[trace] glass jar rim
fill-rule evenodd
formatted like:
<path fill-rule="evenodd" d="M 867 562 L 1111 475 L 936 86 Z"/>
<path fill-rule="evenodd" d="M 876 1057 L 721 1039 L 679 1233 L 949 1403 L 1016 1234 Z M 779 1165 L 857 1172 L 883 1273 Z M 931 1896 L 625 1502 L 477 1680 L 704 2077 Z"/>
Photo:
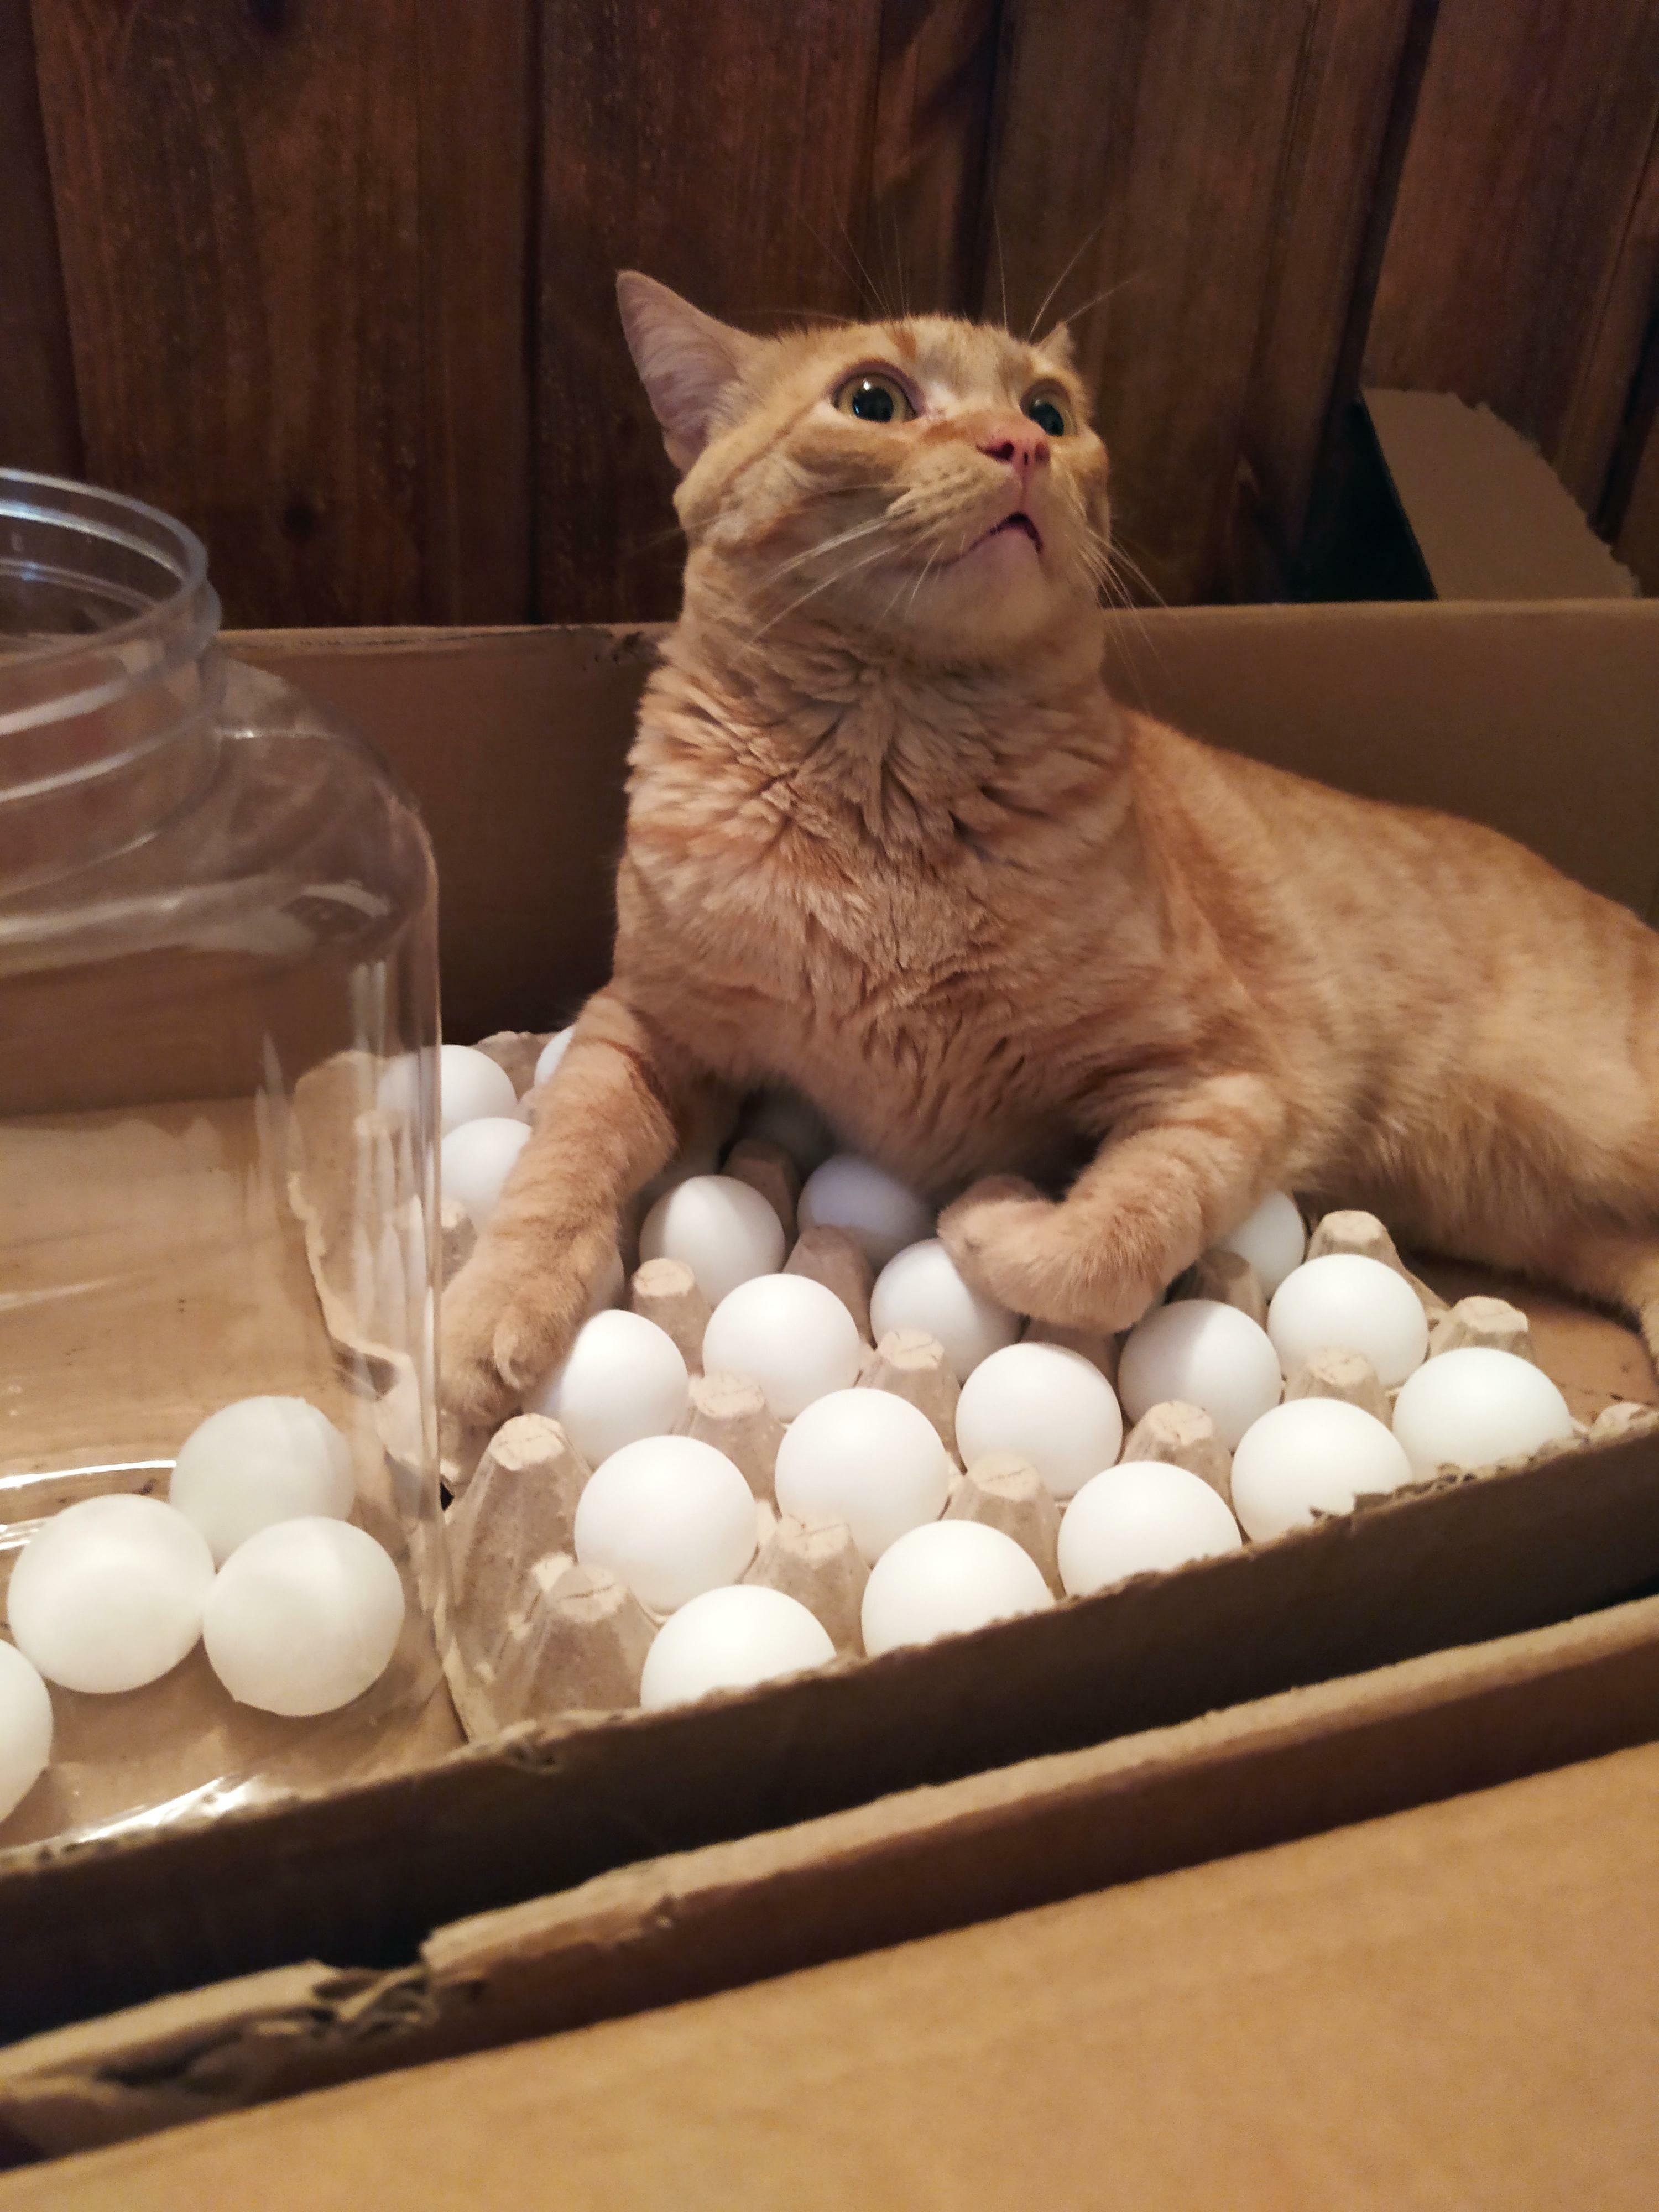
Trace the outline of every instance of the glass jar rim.
<path fill-rule="evenodd" d="M 94 632 L 52 635 L 11 646 L 5 657 L 9 666 L 38 669 L 53 661 L 131 640 L 179 617 L 185 618 L 207 581 L 208 557 L 204 543 L 187 526 L 161 509 L 133 497 L 76 480 L 0 466 L 0 527 L 8 522 L 77 527 L 94 538 L 151 561 L 173 584 L 137 612 Z M 218 627 L 216 599 L 201 607 L 189 629 L 200 634 L 197 651 Z"/>

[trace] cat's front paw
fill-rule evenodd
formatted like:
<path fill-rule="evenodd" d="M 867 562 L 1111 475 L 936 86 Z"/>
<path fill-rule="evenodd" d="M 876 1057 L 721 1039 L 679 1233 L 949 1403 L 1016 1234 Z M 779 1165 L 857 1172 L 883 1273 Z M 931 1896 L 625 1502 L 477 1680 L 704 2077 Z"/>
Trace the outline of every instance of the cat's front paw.
<path fill-rule="evenodd" d="M 1020 1300 L 1032 1285 L 1034 1272 L 1042 1267 L 1051 1221 L 1060 1209 L 1024 1178 L 1006 1176 L 981 1179 L 945 1209 L 939 1219 L 939 1235 L 963 1275 L 980 1290 L 1020 1313 L 1031 1310 Z"/>
<path fill-rule="evenodd" d="M 554 1259 L 526 1251 L 522 1243 L 482 1243 L 441 1295 L 441 1371 L 443 1403 L 447 1412 L 466 1428 L 489 1429 L 514 1413 L 562 1358 L 590 1309 L 591 1287 L 614 1263 L 613 1249 L 605 1238 L 561 1243 Z"/>
<path fill-rule="evenodd" d="M 1133 1324 L 1164 1288 L 1125 1264 L 1066 1205 L 1047 1200 L 1029 1182 L 1006 1176 L 975 1183 L 940 1216 L 938 1232 L 964 1278 L 1010 1310 L 1056 1325 L 1109 1334 Z"/>

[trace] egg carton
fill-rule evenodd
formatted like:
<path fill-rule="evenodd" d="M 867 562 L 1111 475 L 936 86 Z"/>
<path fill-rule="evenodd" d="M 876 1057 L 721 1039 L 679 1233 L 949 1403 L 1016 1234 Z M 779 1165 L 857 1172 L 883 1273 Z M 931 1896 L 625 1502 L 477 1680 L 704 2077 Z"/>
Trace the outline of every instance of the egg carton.
<path fill-rule="evenodd" d="M 661 1621 L 616 1579 L 574 1561 L 574 1503 L 590 1473 L 556 1422 L 533 1413 L 510 1419 L 492 1438 L 451 1438 L 444 1473 L 454 1496 L 446 1517 L 459 1636 L 450 1670 L 457 1705 L 470 1735 L 484 1737 L 520 1721 L 611 1713 L 637 1705 L 645 1657 Z M 800 1172 L 787 1143 L 763 1129 L 739 1138 L 719 1167 L 763 1194 L 786 1226 L 787 1272 L 805 1275 L 833 1291 L 852 1314 L 865 1349 L 858 1383 L 902 1396 L 927 1417 L 954 1468 L 942 1518 L 978 1521 L 1012 1538 L 1036 1565 L 1050 1593 L 1062 1595 L 1057 1555 L 1061 1507 L 1030 1465 L 1006 1455 L 963 1466 L 956 1447 L 957 1382 L 943 1346 L 918 1329 L 896 1330 L 871 1341 L 872 1267 L 855 1239 L 834 1227 L 798 1225 Z M 714 1446 L 739 1468 L 757 1499 L 757 1549 L 743 1581 L 783 1591 L 818 1619 L 842 1664 L 860 1660 L 860 1614 L 868 1571 L 844 1522 L 806 1522 L 777 1515 L 773 1470 L 785 1431 L 753 1382 L 701 1369 L 710 1306 L 683 1261 L 657 1257 L 635 1267 L 626 1303 L 664 1329 L 679 1349 L 691 1377 L 689 1407 L 678 1431 Z M 1339 1209 L 1314 1223 L 1304 1258 L 1345 1253 L 1382 1262 L 1413 1287 L 1429 1325 L 1429 1358 L 1466 1347 L 1489 1347 L 1537 1362 L 1526 1315 L 1503 1299 L 1477 1295 L 1449 1304 L 1406 1267 L 1386 1226 L 1372 1214 Z M 1128 1431 L 1118 1462 L 1152 1461 L 1185 1468 L 1232 1506 L 1232 1458 L 1213 1419 L 1198 1407 L 1172 1401 L 1153 1407 Z M 1322 1350 L 1286 1377 L 1283 1397 L 1341 1400 L 1389 1424 L 1397 1395 L 1359 1353 Z M 1169 1294 L 1222 1302 L 1265 1325 L 1269 1299 L 1258 1271 L 1238 1253 L 1207 1252 Z M 1121 1341 L 1033 1323 L 1025 1335 L 1082 1352 L 1116 1385 Z M 1594 1443 L 1659 1425 L 1659 1413 L 1620 1403 L 1576 1431 Z M 516 1079 L 527 1079 L 545 1038 L 503 1036 L 482 1044 Z M 636 1203 L 623 1235 L 631 1261 L 645 1205 L 685 1173 L 713 1170 L 713 1155 L 684 1162 Z M 1475 1479 L 1470 1471 L 1443 1469 L 1412 1489 Z M 446 1271 L 464 1260 L 467 1242 L 458 1224 Z"/>

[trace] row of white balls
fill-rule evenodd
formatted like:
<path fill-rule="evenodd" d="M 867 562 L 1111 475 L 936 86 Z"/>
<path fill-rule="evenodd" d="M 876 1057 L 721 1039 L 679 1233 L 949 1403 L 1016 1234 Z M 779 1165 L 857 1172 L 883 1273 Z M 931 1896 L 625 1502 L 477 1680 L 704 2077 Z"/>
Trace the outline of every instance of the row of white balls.
<path fill-rule="evenodd" d="M 755 1552 L 754 1504 L 739 1470 L 709 1445 L 662 1437 L 631 1444 L 599 1468 L 578 1501 L 577 1557 L 617 1575 L 666 1620 L 651 1647 L 641 1694 L 646 1707 L 662 1705 L 824 1664 L 834 1656 L 826 1632 L 796 1601 L 736 1585 Z M 938 1520 L 949 1492 L 950 1468 L 933 1426 L 908 1403 L 879 1390 L 852 1389 L 817 1401 L 790 1427 L 779 1452 L 775 1481 L 780 1508 L 799 1517 L 843 1520 L 871 1569 L 863 1601 L 861 1633 L 868 1656 L 1049 1607 L 1054 1599 L 1034 1561 L 1006 1534 L 970 1522 Z M 1306 1398 L 1275 1407 L 1250 1425 L 1233 1460 L 1233 1510 L 1199 1476 L 1159 1462 L 1106 1466 L 1063 1502 L 1057 1554 L 1060 1583 L 1068 1595 L 1086 1595 L 1143 1572 L 1169 1571 L 1241 1548 L 1241 1527 L 1261 1540 L 1412 1481 L 1415 1473 L 1397 1441 L 1370 1413 L 1342 1401 Z M 1057 1346 L 1012 1346 L 1000 1358 L 1030 1352 L 1086 1369 L 1088 1363 Z M 1511 1356 L 1474 1348 L 1444 1355 L 1444 1363 L 1504 1363 Z"/>
<path fill-rule="evenodd" d="M 1444 1465 L 1474 1468 L 1524 1454 L 1574 1432 L 1564 1399 L 1535 1366 L 1510 1354 L 1447 1355 L 1426 1365 L 1427 1321 L 1413 1288 L 1395 1269 L 1358 1255 L 1331 1255 L 1291 1267 L 1275 1286 L 1266 1330 L 1236 1308 L 1199 1298 L 1157 1308 L 1128 1335 L 1121 1357 L 1118 1392 L 1132 1421 L 1164 1402 L 1190 1402 L 1209 1413 L 1230 1451 L 1281 1399 L 1285 1377 L 1318 1351 L 1332 1348 L 1363 1353 L 1387 1387 L 1402 1386 L 1394 1431 L 1412 1470 L 1425 1475 Z M 963 1389 L 958 1417 L 964 1459 L 1005 1449 L 1029 1456 L 1062 1499 L 1115 1459 L 1122 1438 L 1118 1399 L 1088 1360 L 1054 1344 L 1016 1341 L 1022 1322 L 964 1283 L 941 1243 L 931 1238 L 899 1251 L 884 1267 L 872 1297 L 872 1333 L 916 1327 L 940 1341 Z M 752 1376 L 783 1421 L 855 1381 L 861 1350 L 851 1314 L 823 1285 L 774 1272 L 783 1253 L 782 1227 L 765 1199 L 737 1179 L 710 1175 L 687 1181 L 658 1203 L 642 1231 L 641 1253 L 683 1259 L 716 1306 L 702 1345 L 705 1369 Z M 589 1320 L 567 1360 L 527 1403 L 562 1420 L 579 1450 L 596 1462 L 624 1443 L 672 1429 L 684 1412 L 690 1377 L 667 1334 L 639 1316 L 610 1312 Z"/>
<path fill-rule="evenodd" d="M 1009 1451 L 1031 1462 L 1064 1505 L 1059 1567 L 1066 1592 L 1082 1595 L 1141 1571 L 1171 1568 L 1240 1546 L 1240 1526 L 1261 1539 L 1406 1483 L 1446 1460 L 1444 1426 L 1420 1467 L 1381 1423 L 1355 1407 L 1321 1399 L 1280 1405 L 1280 1360 L 1268 1335 L 1232 1307 L 1189 1300 L 1154 1313 L 1125 1346 L 1126 1393 L 1133 1418 L 1173 1397 L 1206 1402 L 1235 1452 L 1234 1513 L 1199 1477 L 1158 1462 L 1117 1466 L 1123 1418 L 1110 1383 L 1086 1358 L 1062 1346 L 1035 1342 L 975 1348 L 958 1404 L 957 1440 L 966 1462 Z M 844 1521 L 872 1568 L 865 1646 L 872 1653 L 1050 1602 L 1033 1562 L 999 1533 L 940 1522 L 950 1468 L 930 1423 L 902 1399 L 845 1385 L 795 1406 L 809 1382 L 799 1340 L 817 1325 L 844 1340 L 848 1374 L 858 1350 L 832 1296 L 801 1278 L 757 1277 L 727 1293 L 726 1328 L 705 1340 L 706 1362 L 757 1376 L 780 1413 L 793 1419 L 778 1456 L 776 1492 L 784 1512 Z M 579 1518 L 578 1557 L 619 1574 L 657 1612 L 696 1610 L 665 1643 L 642 1692 L 645 1703 L 666 1703 L 669 1656 L 677 1697 L 714 1667 L 765 1666 L 728 1680 L 756 1680 L 827 1657 L 799 1619 L 781 1644 L 778 1601 L 728 1590 L 753 1556 L 752 1503 L 739 1472 L 716 1452 L 658 1434 L 590 1483 Z M 1572 1433 L 1564 1401 L 1534 1366 L 1499 1352 L 1445 1354 L 1407 1400 L 1407 1425 L 1416 1401 L 1481 1395 L 1512 1418 L 1517 1393 L 1544 1433 L 1476 1440 L 1473 1465 Z M 588 1386 L 640 1375 L 623 1341 L 653 1327 L 632 1316 L 606 1315 L 590 1323 L 539 1405 L 580 1425 Z M 650 1424 L 684 1405 L 684 1362 L 660 1330 L 651 1348 L 666 1395 L 652 1407 L 635 1395 L 630 1416 Z M 726 1553 L 698 1540 L 714 1524 L 693 1507 L 686 1459 L 720 1468 Z M 971 1297 L 936 1243 L 897 1256 L 922 1262 L 931 1287 Z M 1395 1284 L 1422 1310 L 1408 1284 L 1379 1263 L 1342 1256 L 1338 1281 L 1372 1270 L 1389 1279 L 1384 1314 Z M 650 1489 L 673 1466 L 673 1527 L 653 1510 Z M 618 1355 L 614 1373 L 596 1376 L 591 1355 L 606 1342 Z M 720 1192 L 693 1191 L 703 1222 Z"/>
<path fill-rule="evenodd" d="M 406 1601 L 398 1569 L 381 1545 L 347 1520 L 356 1494 L 347 1440 L 318 1408 L 298 1398 L 264 1396 L 236 1401 L 204 1419 L 179 1449 L 166 1500 L 125 1493 L 88 1498 L 63 1509 L 33 1533 L 20 1551 L 6 1596 L 12 1644 L 0 1644 L 0 1820 L 9 1815 L 49 1762 L 52 1729 L 48 1682 L 76 1692 L 108 1695 L 142 1687 L 170 1673 L 201 1640 L 214 1673 L 238 1703 L 296 1717 L 332 1711 L 363 1693 L 389 1665 L 403 1626 Z"/>

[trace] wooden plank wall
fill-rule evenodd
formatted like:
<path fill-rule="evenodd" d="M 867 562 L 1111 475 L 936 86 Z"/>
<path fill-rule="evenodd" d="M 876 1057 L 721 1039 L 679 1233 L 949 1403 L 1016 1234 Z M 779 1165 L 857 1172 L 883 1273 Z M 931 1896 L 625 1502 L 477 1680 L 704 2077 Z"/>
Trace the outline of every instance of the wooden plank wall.
<path fill-rule="evenodd" d="M 677 574 L 666 465 L 620 340 L 610 287 L 618 264 L 641 264 L 720 313 L 759 324 L 888 303 L 1073 321 L 1114 454 L 1120 526 L 1136 591 L 1188 601 L 1275 589 L 1300 544 L 1336 410 L 1363 380 L 1450 390 L 1491 404 L 1540 443 L 1622 556 L 1659 591 L 1659 0 L 0 0 L 0 462 L 86 475 L 156 501 L 206 533 L 230 619 L 260 625 L 631 617 L 672 612 Z"/>

